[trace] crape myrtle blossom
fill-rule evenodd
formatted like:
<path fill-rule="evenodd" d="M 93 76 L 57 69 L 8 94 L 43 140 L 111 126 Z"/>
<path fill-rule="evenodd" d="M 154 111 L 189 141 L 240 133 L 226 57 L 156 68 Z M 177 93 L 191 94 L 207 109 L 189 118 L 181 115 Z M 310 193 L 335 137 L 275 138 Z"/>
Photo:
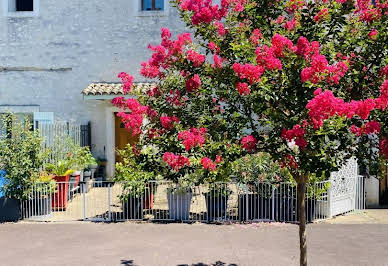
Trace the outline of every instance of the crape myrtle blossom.
<path fill-rule="evenodd" d="M 307 145 L 307 142 L 304 137 L 306 132 L 304 128 L 306 125 L 305 123 L 303 126 L 297 125 L 295 125 L 292 129 L 288 130 L 287 129 L 283 129 L 281 136 L 283 139 L 289 141 L 287 142 L 291 142 L 294 141 L 296 145 L 303 149 L 305 149 Z"/>
<path fill-rule="evenodd" d="M 388 137 L 387 137 L 380 139 L 379 149 L 381 154 L 387 159 L 388 159 Z"/>
<path fill-rule="evenodd" d="M 213 162 L 210 158 L 206 157 L 202 158 L 201 160 L 201 164 L 204 170 L 213 171 L 217 170 L 217 164 L 220 164 L 223 160 L 221 156 L 219 155 L 217 155 L 215 161 Z"/>
<path fill-rule="evenodd" d="M 122 82 L 123 86 L 123 90 L 124 94 L 127 94 L 131 89 L 133 84 L 134 78 L 133 76 L 126 74 L 128 73 L 122 72 L 118 74 L 118 78 L 120 78 Z"/>
<path fill-rule="evenodd" d="M 356 134 L 357 136 L 373 134 L 378 134 L 380 131 L 380 123 L 376 121 L 372 121 L 368 122 L 364 125 L 361 127 L 357 127 L 356 125 L 352 125 L 350 129 L 352 133 Z"/>
<path fill-rule="evenodd" d="M 243 149 L 250 152 L 255 151 L 256 147 L 257 141 L 255 137 L 251 135 L 249 135 L 244 137 L 243 137 L 241 141 L 241 145 Z"/>
<path fill-rule="evenodd" d="M 349 119 L 357 115 L 360 119 L 366 120 L 369 116 L 371 111 L 375 109 L 376 105 L 375 100 L 371 99 L 362 100 L 356 101 L 346 102 L 342 99 L 335 97 L 333 93 L 328 90 L 323 91 L 320 89 L 315 90 L 315 97 L 309 101 L 306 107 L 309 111 L 309 116 L 314 128 L 317 129 L 323 125 L 323 121 L 327 119 L 336 115 L 341 116 L 345 116 Z"/>
<path fill-rule="evenodd" d="M 173 129 L 175 124 L 179 123 L 179 119 L 175 116 L 161 116 L 160 119 L 161 124 L 163 128 L 167 130 L 171 130 Z"/>
<path fill-rule="evenodd" d="M 181 155 L 176 155 L 176 154 L 169 152 L 165 152 L 163 156 L 163 159 L 173 170 L 178 171 L 182 168 L 186 166 L 190 166 L 190 162 L 189 158 L 186 157 Z"/>
<path fill-rule="evenodd" d="M 123 97 L 117 97 L 112 100 L 112 104 L 117 106 L 124 110 L 128 109 L 130 113 L 123 111 L 120 112 L 116 115 L 121 118 L 126 128 L 133 136 L 138 135 L 142 133 L 141 128 L 143 124 L 143 118 L 147 115 L 151 117 L 157 116 L 157 112 L 147 106 L 142 105 L 135 99 L 128 99 L 125 101 Z"/>
<path fill-rule="evenodd" d="M 178 136 L 178 140 L 183 142 L 182 143 L 185 147 L 186 151 L 190 150 L 196 146 L 202 146 L 205 142 L 205 136 L 207 132 L 206 128 L 192 128 L 189 130 L 187 130 L 179 132 Z"/>

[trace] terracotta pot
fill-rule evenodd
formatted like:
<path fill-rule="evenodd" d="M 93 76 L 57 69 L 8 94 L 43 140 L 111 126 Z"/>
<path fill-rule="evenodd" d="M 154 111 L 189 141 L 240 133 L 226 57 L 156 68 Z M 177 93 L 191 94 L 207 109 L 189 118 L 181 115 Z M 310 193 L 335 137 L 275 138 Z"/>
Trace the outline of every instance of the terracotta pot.
<path fill-rule="evenodd" d="M 55 193 L 53 193 L 52 200 L 52 207 L 57 210 L 66 210 L 68 198 L 69 188 L 69 175 L 67 176 L 55 176 L 54 179 L 57 183 L 57 188 Z"/>

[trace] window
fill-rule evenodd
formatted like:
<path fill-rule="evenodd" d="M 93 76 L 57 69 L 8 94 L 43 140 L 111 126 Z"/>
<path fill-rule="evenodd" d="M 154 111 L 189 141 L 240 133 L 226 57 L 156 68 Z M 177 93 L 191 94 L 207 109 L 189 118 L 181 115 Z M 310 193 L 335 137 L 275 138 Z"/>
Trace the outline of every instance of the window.
<path fill-rule="evenodd" d="M 160 11 L 164 10 L 164 0 L 141 0 L 141 10 L 144 11 Z"/>
<path fill-rule="evenodd" d="M 6 16 L 17 17 L 25 17 L 38 16 L 39 10 L 39 4 L 40 0 L 3 0 L 3 5 L 4 13 Z"/>
<path fill-rule="evenodd" d="M 16 0 L 16 11 L 31 11 L 35 10 L 33 8 L 33 2 L 35 1 L 31 0 Z"/>

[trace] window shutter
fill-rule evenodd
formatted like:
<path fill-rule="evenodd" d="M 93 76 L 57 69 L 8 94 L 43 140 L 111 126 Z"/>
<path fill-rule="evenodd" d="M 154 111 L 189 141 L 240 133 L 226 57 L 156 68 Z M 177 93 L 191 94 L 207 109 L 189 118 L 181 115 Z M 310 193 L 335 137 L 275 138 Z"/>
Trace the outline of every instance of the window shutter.
<path fill-rule="evenodd" d="M 34 112 L 34 128 L 38 128 L 39 124 L 52 124 L 54 121 L 54 113 L 52 112 Z"/>

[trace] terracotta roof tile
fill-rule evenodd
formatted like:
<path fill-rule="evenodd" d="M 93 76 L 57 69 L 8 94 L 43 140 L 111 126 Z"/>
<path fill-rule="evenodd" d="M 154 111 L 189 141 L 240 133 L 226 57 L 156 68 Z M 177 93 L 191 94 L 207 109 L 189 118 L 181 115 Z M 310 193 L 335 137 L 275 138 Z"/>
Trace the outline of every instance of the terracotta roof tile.
<path fill-rule="evenodd" d="M 87 95 L 122 95 L 123 93 L 123 88 L 122 83 L 91 83 L 89 86 L 82 91 L 82 94 Z M 134 83 L 133 86 L 134 86 L 133 90 L 138 91 L 144 92 L 155 87 L 157 85 L 154 83 Z"/>

